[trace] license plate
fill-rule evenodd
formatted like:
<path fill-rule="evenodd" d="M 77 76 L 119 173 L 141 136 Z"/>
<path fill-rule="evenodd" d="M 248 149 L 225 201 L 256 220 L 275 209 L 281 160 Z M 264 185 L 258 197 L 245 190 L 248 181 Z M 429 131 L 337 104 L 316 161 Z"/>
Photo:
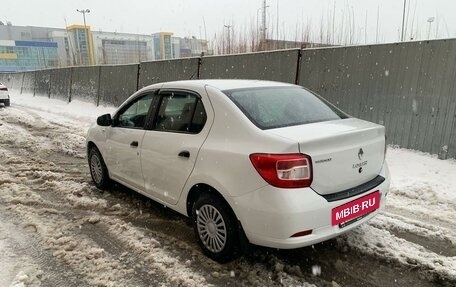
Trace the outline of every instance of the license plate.
<path fill-rule="evenodd" d="M 380 195 L 379 190 L 370 194 L 350 202 L 332 209 L 332 227 L 339 224 L 345 226 L 349 224 L 343 224 L 354 219 L 370 213 L 379 208 L 380 204 Z"/>

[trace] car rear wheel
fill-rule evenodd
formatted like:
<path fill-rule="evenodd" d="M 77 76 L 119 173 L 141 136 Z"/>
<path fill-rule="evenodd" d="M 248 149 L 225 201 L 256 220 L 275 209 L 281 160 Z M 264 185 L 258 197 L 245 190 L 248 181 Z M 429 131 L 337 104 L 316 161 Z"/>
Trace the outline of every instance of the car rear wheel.
<path fill-rule="evenodd" d="M 111 180 L 110 180 L 108 171 L 100 152 L 96 147 L 91 147 L 89 151 L 89 157 L 88 159 L 91 176 L 93 181 L 98 188 L 103 189 L 108 188 L 111 184 Z"/>
<path fill-rule="evenodd" d="M 7 101 L 6 99 L 4 103 L 5 107 L 9 107 L 10 105 L 10 100 L 8 99 Z"/>
<path fill-rule="evenodd" d="M 238 253 L 238 234 L 237 221 L 233 213 L 224 201 L 217 196 L 204 193 L 198 198 L 193 206 L 192 211 L 193 223 L 195 235 L 201 248 L 207 256 L 220 263 L 224 263 L 233 259 Z"/>

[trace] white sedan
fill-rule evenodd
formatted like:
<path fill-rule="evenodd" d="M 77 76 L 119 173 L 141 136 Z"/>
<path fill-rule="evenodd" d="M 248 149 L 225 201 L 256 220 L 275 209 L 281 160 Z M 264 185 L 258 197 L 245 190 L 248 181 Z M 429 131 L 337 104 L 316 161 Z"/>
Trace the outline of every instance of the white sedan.
<path fill-rule="evenodd" d="M 6 86 L 1 83 L 0 84 L 0 103 L 2 103 L 6 106 L 10 106 L 10 98 L 9 94 L 8 89 Z"/>
<path fill-rule="evenodd" d="M 287 249 L 303 247 L 332 238 L 356 227 L 375 216 L 383 208 L 390 183 L 388 167 L 385 161 L 385 127 L 349 116 L 322 98 L 300 86 L 276 82 L 247 80 L 195 80 L 155 84 L 141 89 L 124 102 L 112 116 L 108 114 L 100 116 L 88 132 L 87 141 L 88 160 L 93 181 L 98 188 L 107 188 L 113 180 L 132 189 L 193 219 L 196 238 L 205 254 L 220 262 L 226 262 L 239 253 L 240 242 L 245 242 L 275 248 Z"/>

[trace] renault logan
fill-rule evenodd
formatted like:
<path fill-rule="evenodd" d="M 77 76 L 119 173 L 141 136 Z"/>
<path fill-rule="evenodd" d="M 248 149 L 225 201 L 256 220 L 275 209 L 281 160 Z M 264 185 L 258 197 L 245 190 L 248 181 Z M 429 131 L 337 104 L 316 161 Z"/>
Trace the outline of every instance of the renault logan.
<path fill-rule="evenodd" d="M 245 80 L 195 80 L 155 84 L 141 89 L 124 102 L 112 116 L 108 114 L 100 116 L 88 132 L 87 141 L 88 160 L 93 181 L 98 188 L 107 188 L 113 180 L 179 212 L 192 218 L 195 235 L 204 253 L 218 262 L 226 262 L 238 253 L 240 242 L 284 249 L 299 248 L 332 238 L 356 227 L 375 216 L 384 205 L 389 186 L 389 174 L 385 159 L 385 127 L 349 116 L 319 96 L 300 86 L 276 82 Z"/>

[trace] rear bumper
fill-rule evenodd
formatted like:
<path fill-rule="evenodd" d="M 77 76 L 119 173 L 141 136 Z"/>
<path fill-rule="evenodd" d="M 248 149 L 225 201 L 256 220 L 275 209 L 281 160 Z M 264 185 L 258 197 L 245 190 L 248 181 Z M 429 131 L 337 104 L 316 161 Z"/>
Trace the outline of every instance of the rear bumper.
<path fill-rule="evenodd" d="M 233 198 L 235 204 L 233 208 L 242 224 L 245 234 L 251 243 L 274 248 L 289 249 L 307 246 L 335 237 L 348 231 L 371 219 L 384 208 L 386 196 L 389 189 L 390 181 L 388 168 L 386 162 L 380 174 L 386 179 L 381 184 L 361 194 L 341 200 L 330 202 L 309 188 L 297 189 L 283 189 L 267 186 L 245 195 Z M 342 228 L 338 225 L 332 226 L 331 221 L 332 209 L 376 191 L 380 192 L 380 208 L 354 223 Z M 299 237 L 290 237 L 294 234 L 312 229 L 312 234 Z"/>
<path fill-rule="evenodd" d="M 9 100 L 10 96 L 9 98 L 9 94 L 8 91 L 0 91 L 0 101 Z"/>
<path fill-rule="evenodd" d="M 0 103 L 4 103 L 9 102 L 9 96 L 8 92 L 5 92 L 1 91 L 0 94 Z"/>

